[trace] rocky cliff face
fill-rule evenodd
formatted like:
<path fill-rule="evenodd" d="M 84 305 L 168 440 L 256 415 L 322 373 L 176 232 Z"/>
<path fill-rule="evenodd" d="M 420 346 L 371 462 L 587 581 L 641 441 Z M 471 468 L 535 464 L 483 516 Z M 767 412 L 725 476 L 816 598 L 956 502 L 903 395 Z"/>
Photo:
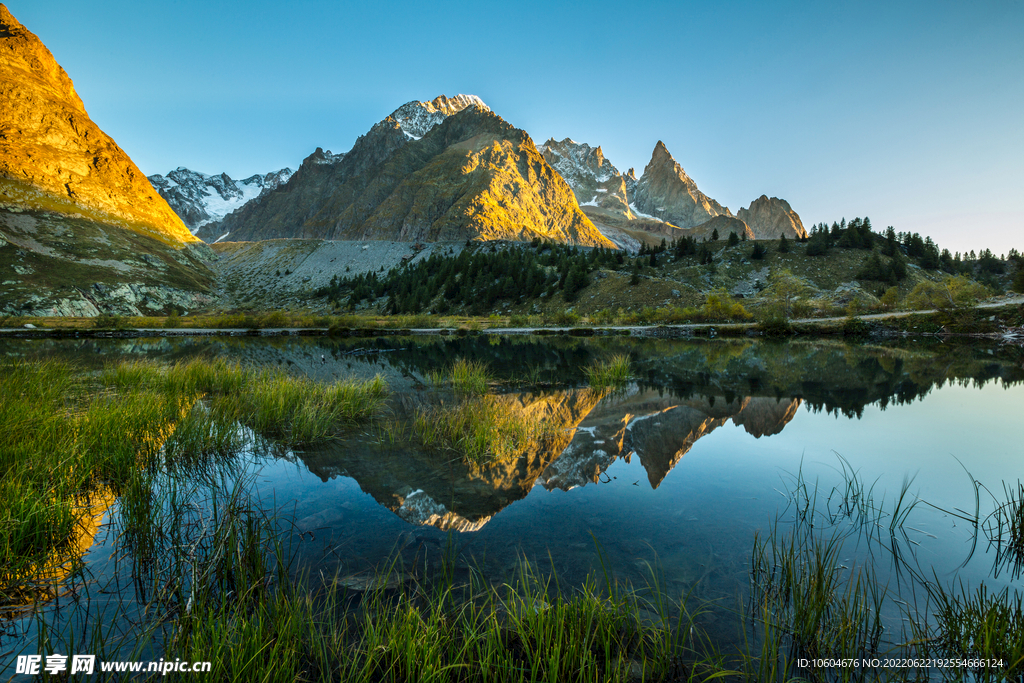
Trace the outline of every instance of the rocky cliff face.
<path fill-rule="evenodd" d="M 130 228 L 148 233 L 171 243 L 185 244 L 197 241 L 181 220 L 158 194 L 123 150 L 91 121 L 70 79 L 40 40 L 18 22 L 4 6 L 0 4 L 0 176 L 92 211 Z"/>
<path fill-rule="evenodd" d="M 588 206 L 598 207 L 630 219 L 634 217 L 629 207 L 629 197 L 626 179 L 604 155 L 600 146 L 594 148 L 585 143 L 578 143 L 568 138 L 558 141 L 551 138 L 539 148 L 545 159 L 566 181 L 572 189 L 578 202 L 585 211 Z"/>
<path fill-rule="evenodd" d="M 748 225 L 757 239 L 778 239 L 784 234 L 788 239 L 805 237 L 807 233 L 798 214 L 791 208 L 787 201 L 775 197 L 771 198 L 763 195 L 751 203 L 750 207 L 745 209 L 741 208 L 737 213 L 737 217 Z"/>
<path fill-rule="evenodd" d="M 702 224 L 718 215 L 732 216 L 730 211 L 700 191 L 694 182 L 671 155 L 663 143 L 659 141 L 643 174 L 637 183 L 632 199 L 632 204 L 638 212 L 672 224 L 681 228 L 689 228 Z"/>
<path fill-rule="evenodd" d="M 147 177 L 153 186 L 192 231 L 208 223 L 220 220 L 229 213 L 236 210 L 249 201 L 278 187 L 287 181 L 294 172 L 289 168 L 236 181 L 224 173 L 211 176 L 180 167 L 164 176 L 158 174 Z"/>
<path fill-rule="evenodd" d="M 417 140 L 393 114 L 376 125 L 337 163 L 323 164 L 307 159 L 288 183 L 196 234 L 216 239 L 226 233 L 232 241 L 290 237 L 362 240 L 430 241 L 481 239 L 529 240 L 538 237 L 580 245 L 614 247 L 581 211 L 569 186 L 547 163 L 528 136 L 485 108 L 471 104 L 435 125 Z"/>
<path fill-rule="evenodd" d="M 93 316 L 103 312 L 125 314 L 166 312 L 172 307 L 188 310 L 208 304 L 212 275 L 205 262 L 214 256 L 189 230 L 123 151 L 91 121 L 68 76 L 37 37 L 20 25 L 4 6 L 0 4 L 0 315 Z"/>

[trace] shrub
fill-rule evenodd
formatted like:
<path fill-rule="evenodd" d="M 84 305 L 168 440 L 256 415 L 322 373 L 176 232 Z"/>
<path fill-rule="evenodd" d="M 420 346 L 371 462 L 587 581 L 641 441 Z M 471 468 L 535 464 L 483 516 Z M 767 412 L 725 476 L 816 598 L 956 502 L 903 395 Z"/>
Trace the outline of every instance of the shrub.
<path fill-rule="evenodd" d="M 94 327 L 97 329 L 104 329 L 119 330 L 125 328 L 125 321 L 121 316 L 113 314 L 103 313 L 94 318 Z"/>
<path fill-rule="evenodd" d="M 796 332 L 788 319 L 779 309 L 774 307 L 766 310 L 758 322 L 757 327 L 765 336 L 772 337 L 779 337 L 792 335 Z"/>
<path fill-rule="evenodd" d="M 918 310 L 932 308 L 947 312 L 972 307 L 981 299 L 988 296 L 990 292 L 985 286 L 961 276 L 947 276 L 940 282 L 924 281 L 918 284 L 906 299 L 910 307 Z"/>
<path fill-rule="evenodd" d="M 899 291 L 897 287 L 893 286 L 888 288 L 884 293 L 880 299 L 882 307 L 886 310 L 894 310 L 897 306 L 899 295 Z"/>
<path fill-rule="evenodd" d="M 742 305 L 732 299 L 726 290 L 720 288 L 710 292 L 700 312 L 704 317 L 712 319 L 723 319 L 744 320 L 753 317 L 745 309 Z"/>
<path fill-rule="evenodd" d="M 552 322 L 557 325 L 575 325 L 579 323 L 581 317 L 576 313 L 571 311 L 565 310 L 555 312 L 551 317 Z"/>

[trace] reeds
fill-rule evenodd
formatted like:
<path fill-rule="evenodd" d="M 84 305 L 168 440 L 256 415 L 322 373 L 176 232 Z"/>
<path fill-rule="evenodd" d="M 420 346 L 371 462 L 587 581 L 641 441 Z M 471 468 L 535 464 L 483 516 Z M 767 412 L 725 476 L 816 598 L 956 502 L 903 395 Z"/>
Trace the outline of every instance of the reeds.
<path fill-rule="evenodd" d="M 1005 673 L 1015 672 L 1019 676 L 1024 668 L 1024 600 L 1018 591 L 1010 592 L 1009 586 L 998 592 L 990 592 L 984 584 L 971 592 L 961 584 L 958 590 L 938 588 L 934 592 L 937 601 L 936 626 L 930 638 L 924 638 L 931 652 L 940 657 L 952 657 L 968 660 L 985 660 L 987 664 L 965 667 L 975 671 L 985 679 L 1000 677 Z M 1002 662 L 994 666 L 988 662 Z"/>
<path fill-rule="evenodd" d="M 1012 485 L 1004 482 L 1003 486 L 1005 499 L 996 501 L 995 509 L 984 521 L 982 525 L 990 543 L 996 549 L 996 571 L 1008 568 L 1014 579 L 1018 578 L 1024 570 L 1024 485 L 1019 480 Z"/>
<path fill-rule="evenodd" d="M 882 635 L 881 607 L 887 593 L 879 584 L 872 567 L 847 568 L 840 561 L 844 538 L 838 534 L 820 538 L 795 524 L 787 535 L 782 535 L 777 524 L 771 528 L 767 538 L 755 534 L 751 572 L 752 582 L 751 615 L 761 630 L 761 654 L 748 660 L 754 665 L 748 673 L 756 671 L 758 680 L 785 680 L 779 673 L 791 670 L 795 659 L 857 659 L 870 658 L 878 654 Z"/>

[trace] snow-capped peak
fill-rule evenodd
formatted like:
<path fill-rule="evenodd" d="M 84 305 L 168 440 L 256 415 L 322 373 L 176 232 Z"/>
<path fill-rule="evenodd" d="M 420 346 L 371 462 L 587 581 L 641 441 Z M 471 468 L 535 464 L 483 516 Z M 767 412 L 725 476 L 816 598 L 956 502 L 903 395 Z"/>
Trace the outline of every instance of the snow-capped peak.
<path fill-rule="evenodd" d="M 585 143 L 578 143 L 568 137 L 559 142 L 552 138 L 543 144 L 541 151 L 550 164 L 575 188 L 583 181 L 591 183 L 603 183 L 620 174 L 611 162 L 606 159 L 600 146 L 595 148 Z"/>
<path fill-rule="evenodd" d="M 235 181 L 225 173 L 209 175 L 191 170 L 185 167 L 179 167 L 164 176 L 158 174 L 149 177 L 150 182 L 193 232 L 203 225 L 219 220 L 249 201 L 286 183 L 294 172 L 288 168 L 262 175 L 257 174 L 243 180 Z"/>
<path fill-rule="evenodd" d="M 403 132 L 411 139 L 417 140 L 421 138 L 435 126 L 441 123 L 444 119 L 469 107 L 476 107 L 486 111 L 491 110 L 480 98 L 474 95 L 459 94 L 452 97 L 442 95 L 429 102 L 419 101 L 412 101 L 405 104 L 394 111 L 391 116 L 399 125 Z"/>

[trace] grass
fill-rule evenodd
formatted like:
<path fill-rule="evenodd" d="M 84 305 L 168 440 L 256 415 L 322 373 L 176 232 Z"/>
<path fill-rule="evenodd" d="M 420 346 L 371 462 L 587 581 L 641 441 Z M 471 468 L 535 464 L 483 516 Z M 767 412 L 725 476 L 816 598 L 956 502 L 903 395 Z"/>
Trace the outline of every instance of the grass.
<path fill-rule="evenodd" d="M 193 611 L 175 625 L 166 657 L 213 661 L 215 680 L 292 680 L 484 682 L 578 682 L 657 680 L 710 680 L 718 676 L 704 676 L 712 667 L 702 660 L 683 662 L 695 630 L 690 616 L 683 609 L 676 619 L 659 616 L 653 623 L 637 619 L 637 613 L 656 606 L 627 587 L 611 585 L 601 590 L 593 579 L 567 595 L 558 589 L 556 576 L 541 581 L 523 562 L 513 585 L 489 585 L 473 572 L 468 583 L 456 583 L 443 567 L 434 580 L 395 584 L 387 579 L 398 567 L 393 564 L 383 567 L 359 599 L 332 583 L 316 598 L 310 592 L 283 587 L 270 596 L 242 594 L 236 602 Z"/>
<path fill-rule="evenodd" d="M 935 591 L 938 604 L 936 612 L 936 629 L 922 640 L 935 656 L 971 659 L 997 660 L 1004 663 L 994 667 L 968 667 L 983 677 L 990 676 L 997 671 L 1014 672 L 1019 676 L 1024 669 L 1024 605 L 1019 591 L 1011 593 L 1009 587 L 997 592 L 990 592 L 983 584 L 972 592 L 961 585 L 958 591 L 942 589 Z"/>
<path fill-rule="evenodd" d="M 996 501 L 995 509 L 982 523 L 990 544 L 996 547 L 996 571 L 1004 567 L 1009 568 L 1014 579 L 1018 578 L 1024 569 L 1024 485 L 1019 480 L 1013 485 L 1003 484 L 1005 501 Z"/>
<path fill-rule="evenodd" d="M 837 533 L 824 538 L 802 532 L 810 528 L 794 525 L 789 534 L 781 534 L 778 525 L 772 527 L 767 538 L 755 534 L 751 573 L 752 581 L 751 614 L 762 631 L 761 654 L 755 657 L 748 673 L 756 673 L 757 680 L 787 679 L 795 659 L 836 658 L 871 658 L 879 655 L 882 635 L 881 606 L 886 596 L 871 567 L 848 568 L 841 563 L 844 537 Z"/>
<path fill-rule="evenodd" d="M 464 397 L 451 404 L 444 403 L 417 410 L 412 423 L 412 431 L 422 445 L 430 450 L 453 453 L 468 460 L 481 463 L 491 460 L 506 460 L 520 455 L 527 449 L 553 436 L 553 427 L 543 418 L 527 416 L 513 404 L 494 396 Z"/>
<path fill-rule="evenodd" d="M 260 371 L 245 386 L 246 391 L 231 394 L 213 403 L 214 408 L 247 424 L 257 431 L 293 443 L 307 443 L 331 438 L 340 430 L 367 419 L 380 409 L 387 394 L 386 385 L 380 377 L 365 381 L 350 381 L 323 384 L 307 378 L 298 378 L 281 373 Z"/>
<path fill-rule="evenodd" d="M 490 374 L 485 364 L 460 358 L 447 368 L 428 372 L 427 379 L 436 387 L 449 387 L 459 394 L 481 395 L 487 393 L 491 379 Z"/>
<path fill-rule="evenodd" d="M 866 485 L 855 470 L 840 455 L 842 486 L 833 488 L 828 496 L 819 496 L 817 485 L 806 482 L 801 469 L 794 477 L 787 497 L 793 518 L 785 523 L 779 515 L 766 536 L 756 534 L 751 560 L 750 638 L 740 660 L 746 678 L 761 681 L 801 681 L 920 680 L 921 669 L 816 667 L 814 658 L 933 658 L 965 660 L 965 664 L 942 672 L 957 680 L 1019 680 L 1024 673 L 1024 608 L 1020 592 L 1009 587 L 993 592 L 982 582 L 974 588 L 948 586 L 935 574 L 930 580 L 919 568 L 913 551 L 900 550 L 913 511 L 921 501 L 908 492 L 912 479 L 907 478 L 891 501 L 875 493 L 875 484 Z M 867 558 L 861 566 L 848 565 L 849 546 L 867 542 Z M 1008 498 L 990 518 L 1014 515 L 1017 489 L 1006 487 Z M 874 569 L 881 557 L 893 566 L 892 585 L 881 583 Z M 901 612 L 902 629 L 894 629 L 882 619 L 884 613 Z M 995 662 L 987 667 L 969 663 L 980 658 Z M 797 666 L 801 658 L 812 662 L 807 669 Z M 972 517 L 964 512 L 956 516 L 971 523 Z M 975 513 L 972 526 L 978 531 L 979 517 Z M 888 530 L 887 538 L 878 532 Z"/>
<path fill-rule="evenodd" d="M 630 360 L 627 354 L 618 354 L 607 360 L 594 362 L 584 370 L 591 387 L 598 389 L 615 388 L 623 386 L 628 380 L 630 375 Z"/>
<path fill-rule="evenodd" d="M 96 500 L 120 494 L 123 505 L 146 508 L 145 491 L 155 470 L 171 468 L 194 472 L 208 466 L 211 459 L 231 458 L 245 445 L 238 425 L 241 421 L 263 435 L 289 443 L 304 443 L 332 438 L 344 430 L 369 419 L 380 409 L 388 392 L 382 379 L 322 384 L 274 370 L 254 370 L 221 361 L 192 360 L 165 367 L 143 361 L 112 364 L 91 378 L 70 365 L 53 361 L 13 363 L 0 371 L 0 431 L 6 438 L 0 453 L 0 606 L 20 604 L 47 590 L 42 585 L 56 574 L 52 567 L 65 567 L 68 573 L 81 554 L 82 529 L 90 528 Z"/>

